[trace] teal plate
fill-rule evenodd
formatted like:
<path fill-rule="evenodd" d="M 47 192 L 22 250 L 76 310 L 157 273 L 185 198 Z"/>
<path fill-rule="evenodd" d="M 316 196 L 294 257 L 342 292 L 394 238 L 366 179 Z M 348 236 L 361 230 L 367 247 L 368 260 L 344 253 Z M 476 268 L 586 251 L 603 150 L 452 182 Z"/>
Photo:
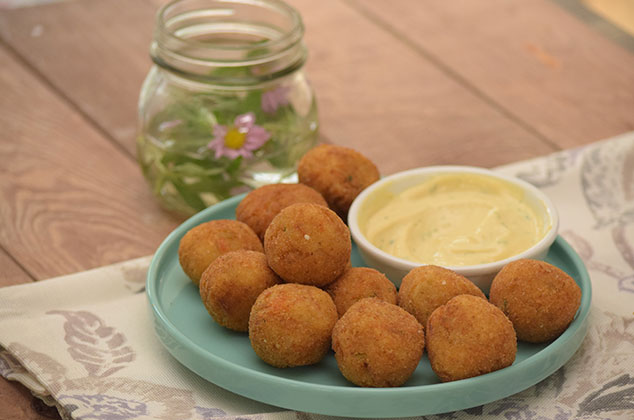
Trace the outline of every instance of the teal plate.
<path fill-rule="evenodd" d="M 252 350 L 247 334 L 233 332 L 217 325 L 206 311 L 194 286 L 180 268 L 177 252 L 180 239 L 189 229 L 203 222 L 215 219 L 234 219 L 236 207 L 242 196 L 238 196 L 220 203 L 193 216 L 172 232 L 159 247 L 151 262 L 147 277 L 147 294 L 155 319 L 155 327 L 158 337 L 171 354 L 187 368 L 209 381 L 234 393 L 272 405 L 294 410 L 337 416 L 358 417 L 400 417 L 428 415 L 466 409 L 504 398 L 521 391 L 539 382 L 553 373 L 569 360 L 581 344 L 586 334 L 591 303 L 591 283 L 587 272 L 580 258 L 562 238 L 558 236 L 546 259 L 570 274 L 582 289 L 581 305 L 575 319 L 566 331 L 554 342 L 538 345 L 519 342 L 515 363 L 507 368 L 481 376 L 442 384 L 431 369 L 428 359 L 424 356 L 413 375 L 404 386 L 396 388 L 359 388 L 347 382 L 340 373 L 332 352 L 316 365 L 295 368 L 277 369 L 262 362 Z M 353 245 L 352 260 L 353 266 L 362 266 L 363 262 Z"/>

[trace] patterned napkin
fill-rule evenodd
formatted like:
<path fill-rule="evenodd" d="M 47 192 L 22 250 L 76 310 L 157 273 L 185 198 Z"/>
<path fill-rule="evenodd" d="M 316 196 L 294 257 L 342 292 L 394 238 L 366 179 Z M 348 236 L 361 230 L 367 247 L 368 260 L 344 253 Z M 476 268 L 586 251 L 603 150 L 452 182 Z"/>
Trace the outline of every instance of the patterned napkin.
<path fill-rule="evenodd" d="M 150 259 L 146 257 L 111 266 L 31 284 L 0 288 L 0 374 L 10 380 L 20 381 L 46 402 L 57 407 L 63 418 L 120 420 L 163 419 L 325 419 L 329 417 L 285 410 L 256 402 L 224 390 L 190 372 L 168 354 L 155 336 L 152 319 L 144 292 L 145 275 Z M 560 212 L 561 234 L 583 258 L 591 276 L 593 288 L 593 303 L 588 334 L 581 347 L 567 364 L 542 382 L 520 393 L 492 403 L 462 411 L 424 417 L 429 420 L 444 419 L 612 419 L 633 420 L 634 410 L 634 136 L 634 132 L 588 146 L 498 168 L 500 172 L 518 176 L 538 186 L 552 198 Z"/>

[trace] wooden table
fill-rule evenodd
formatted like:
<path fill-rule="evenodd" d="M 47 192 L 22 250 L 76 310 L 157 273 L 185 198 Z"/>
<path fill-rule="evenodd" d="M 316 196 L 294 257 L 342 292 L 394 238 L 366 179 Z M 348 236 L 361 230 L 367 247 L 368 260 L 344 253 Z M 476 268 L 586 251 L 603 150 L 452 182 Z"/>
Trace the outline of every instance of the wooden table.
<path fill-rule="evenodd" d="M 318 95 L 322 136 L 326 141 L 358 149 L 376 162 L 383 174 L 429 164 L 466 164 L 490 167 L 579 146 L 634 129 L 634 53 L 607 38 L 550 0 L 473 2 L 468 0 L 447 2 L 403 0 L 335 0 L 324 2 L 291 0 L 303 15 L 310 57 L 306 68 Z M 148 55 L 154 15 L 162 0 L 78 0 L 0 11 L 0 287 L 31 282 L 151 254 L 160 242 L 182 219 L 163 211 L 152 197 L 135 159 L 136 104 L 140 86 L 151 64 Z M 23 386 L 0 379 L 0 419 L 58 418 L 57 412 L 34 399 Z"/>

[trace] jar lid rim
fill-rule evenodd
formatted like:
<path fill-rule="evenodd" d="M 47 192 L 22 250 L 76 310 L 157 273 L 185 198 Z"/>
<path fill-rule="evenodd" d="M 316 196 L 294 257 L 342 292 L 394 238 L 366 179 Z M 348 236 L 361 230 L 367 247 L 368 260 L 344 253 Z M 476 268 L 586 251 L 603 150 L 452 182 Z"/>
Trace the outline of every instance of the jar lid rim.
<path fill-rule="evenodd" d="M 277 10 L 288 15 L 291 21 L 291 29 L 278 38 L 270 39 L 250 45 L 245 44 L 241 45 L 216 43 L 210 43 L 193 39 L 182 37 L 175 33 L 167 27 L 168 20 L 165 16 L 177 6 L 190 0 L 171 0 L 159 9 L 156 16 L 156 30 L 163 36 L 175 41 L 199 48 L 206 48 L 212 50 L 225 50 L 244 51 L 269 48 L 282 44 L 288 44 L 292 45 L 298 42 L 302 39 L 304 31 L 304 26 L 301 16 L 297 10 L 283 1 L 279 0 L 213 0 L 212 3 L 240 4 L 253 5 L 262 7 L 266 7 L 273 10 Z"/>

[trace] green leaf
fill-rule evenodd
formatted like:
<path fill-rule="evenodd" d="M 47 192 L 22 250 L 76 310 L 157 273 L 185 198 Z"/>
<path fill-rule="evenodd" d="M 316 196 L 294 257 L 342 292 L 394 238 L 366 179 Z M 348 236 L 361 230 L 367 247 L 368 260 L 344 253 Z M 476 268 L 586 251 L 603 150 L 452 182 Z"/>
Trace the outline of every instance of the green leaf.
<path fill-rule="evenodd" d="M 187 186 L 176 178 L 172 178 L 171 181 L 174 187 L 186 203 L 188 205 L 192 208 L 196 210 L 201 210 L 207 207 L 202 200 L 199 195 L 194 192 Z"/>
<path fill-rule="evenodd" d="M 239 156 L 233 160 L 226 168 L 227 173 L 230 175 L 234 175 L 239 171 L 241 164 L 243 160 L 243 156 Z"/>
<path fill-rule="evenodd" d="M 187 162 L 173 167 L 171 169 L 174 174 L 179 175 L 186 177 L 205 177 L 209 176 L 220 175 L 228 169 L 222 167 L 206 168 L 198 164 L 191 162 Z"/>

